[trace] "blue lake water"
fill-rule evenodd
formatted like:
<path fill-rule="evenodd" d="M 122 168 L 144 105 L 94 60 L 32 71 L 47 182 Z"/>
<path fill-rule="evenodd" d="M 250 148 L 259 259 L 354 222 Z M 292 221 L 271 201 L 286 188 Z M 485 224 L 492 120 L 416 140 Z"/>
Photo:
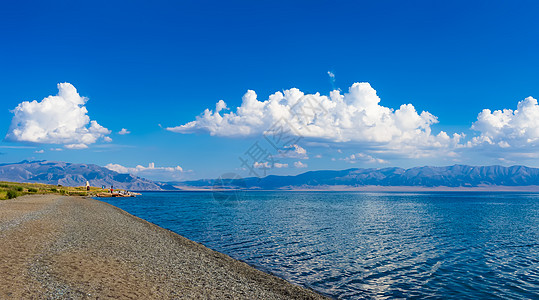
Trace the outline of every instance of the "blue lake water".
<path fill-rule="evenodd" d="M 539 299 L 539 194 L 515 193 L 481 193 L 469 192 L 447 193 L 277 192 L 251 192 L 214 195 L 210 192 L 146 192 L 136 198 L 112 198 L 101 199 L 160 226 L 292 282 L 336 298 L 348 299 L 423 298 L 482 298 Z"/>

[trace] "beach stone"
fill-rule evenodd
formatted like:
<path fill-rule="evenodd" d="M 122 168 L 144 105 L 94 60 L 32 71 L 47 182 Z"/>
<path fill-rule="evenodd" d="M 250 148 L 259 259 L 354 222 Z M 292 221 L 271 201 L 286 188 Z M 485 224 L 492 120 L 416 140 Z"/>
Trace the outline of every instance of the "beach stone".
<path fill-rule="evenodd" d="M 289 283 L 284 280 L 262 272 L 246 264 L 134 216 L 109 204 L 89 198 L 52 195 L 30 195 L 0 202 L 0 282 L 0 299 L 231 299 L 324 299 L 325 297 L 305 288 Z"/>

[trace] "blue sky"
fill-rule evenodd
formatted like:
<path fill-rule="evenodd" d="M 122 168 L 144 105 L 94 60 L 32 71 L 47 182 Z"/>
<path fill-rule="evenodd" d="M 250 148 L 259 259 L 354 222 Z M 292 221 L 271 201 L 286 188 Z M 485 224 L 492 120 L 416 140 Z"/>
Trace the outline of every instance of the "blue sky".
<path fill-rule="evenodd" d="M 7 136 L 0 144 L 0 162 L 14 162 L 26 159 L 42 159 L 97 164 L 155 179 L 173 180 L 213 177 L 226 172 L 236 172 L 248 177 L 250 170 L 239 161 L 256 141 L 264 141 L 264 132 L 282 116 L 282 111 L 261 103 L 274 93 L 297 88 L 306 95 L 318 93 L 329 98 L 332 89 L 340 89 L 344 105 L 336 105 L 338 97 L 317 100 L 328 106 L 299 130 L 300 141 L 289 145 L 285 154 L 273 153 L 281 167 L 263 168 L 263 162 L 256 162 L 258 174 L 295 174 L 309 170 L 369 167 L 469 164 L 521 164 L 539 167 L 539 130 L 537 101 L 526 97 L 539 97 L 539 43 L 538 4 L 533 1 L 312 1 L 152 1 L 96 1 L 81 3 L 62 1 L 5 1 L 0 4 L 0 131 Z M 49 115 L 42 104 L 31 105 L 35 112 L 15 108 L 25 101 L 41 100 L 58 94 L 58 84 L 66 82 L 74 87 L 82 98 L 55 99 L 51 105 L 61 105 L 62 101 L 84 101 L 74 106 L 73 123 L 52 122 L 64 110 L 56 108 L 57 114 Z M 224 100 L 227 109 L 220 110 L 219 116 L 234 113 L 228 120 L 218 122 L 201 116 L 205 109 L 215 111 L 218 100 Z M 256 91 L 255 109 L 243 115 L 237 110 L 248 90 Z M 355 86 L 360 96 L 345 96 L 354 83 L 370 83 Z M 58 126 L 71 126 L 67 133 L 59 140 Z M 285 94 L 281 110 L 293 106 Z M 191 130 L 177 128 L 196 120 Z M 35 136 L 31 125 L 42 129 L 41 136 Z M 117 134 L 124 127 L 130 134 Z M 400 111 L 402 104 L 412 104 Z M 448 138 L 439 135 L 442 130 Z"/>

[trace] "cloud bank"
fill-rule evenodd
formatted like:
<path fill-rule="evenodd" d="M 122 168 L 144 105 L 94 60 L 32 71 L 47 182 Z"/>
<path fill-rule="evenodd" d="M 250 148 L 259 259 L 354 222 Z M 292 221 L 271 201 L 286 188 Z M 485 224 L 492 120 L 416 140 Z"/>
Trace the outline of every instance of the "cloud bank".
<path fill-rule="evenodd" d="M 81 97 L 74 86 L 69 83 L 58 83 L 58 95 L 45 97 L 41 102 L 35 100 L 31 102 L 27 101 L 22 102 L 12 111 L 14 115 L 6 139 L 10 141 L 25 142 L 45 144 L 63 144 L 70 149 L 83 149 L 96 142 L 101 138 L 111 140 L 106 136 L 112 132 L 89 118 L 85 105 L 88 100 L 86 97 Z"/>
<path fill-rule="evenodd" d="M 179 126 L 166 128 L 170 131 L 184 134 L 197 132 L 208 133 L 213 136 L 234 137 L 245 137 L 264 134 L 273 125 L 285 119 L 293 134 L 313 140 L 342 143 L 342 142 L 365 143 L 375 147 L 379 146 L 388 149 L 400 150 L 409 148 L 418 149 L 447 148 L 458 143 L 462 136 L 458 134 L 451 136 L 443 131 L 436 135 L 432 134 L 431 125 L 438 122 L 437 117 L 426 111 L 418 113 L 412 104 L 403 104 L 396 110 L 380 105 L 380 100 L 370 83 L 353 83 L 346 94 L 336 90 L 332 91 L 329 96 L 314 94 L 306 94 L 295 88 L 272 94 L 267 100 L 259 101 L 255 92 L 250 90 L 243 96 L 241 106 L 234 111 L 222 113 L 228 107 L 222 99 L 217 103 L 215 111 L 207 109 L 193 121 Z"/>

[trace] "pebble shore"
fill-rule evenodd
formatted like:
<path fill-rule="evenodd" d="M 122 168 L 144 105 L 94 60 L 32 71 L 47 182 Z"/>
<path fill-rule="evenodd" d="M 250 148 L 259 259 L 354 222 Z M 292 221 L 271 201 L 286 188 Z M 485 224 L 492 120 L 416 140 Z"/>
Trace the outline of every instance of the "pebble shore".
<path fill-rule="evenodd" d="M 52 195 L 34 195 L 0 202 L 0 299 L 247 299 L 326 299 L 316 293 L 255 269 L 250 266 L 127 213 L 111 205 L 89 198 Z"/>

